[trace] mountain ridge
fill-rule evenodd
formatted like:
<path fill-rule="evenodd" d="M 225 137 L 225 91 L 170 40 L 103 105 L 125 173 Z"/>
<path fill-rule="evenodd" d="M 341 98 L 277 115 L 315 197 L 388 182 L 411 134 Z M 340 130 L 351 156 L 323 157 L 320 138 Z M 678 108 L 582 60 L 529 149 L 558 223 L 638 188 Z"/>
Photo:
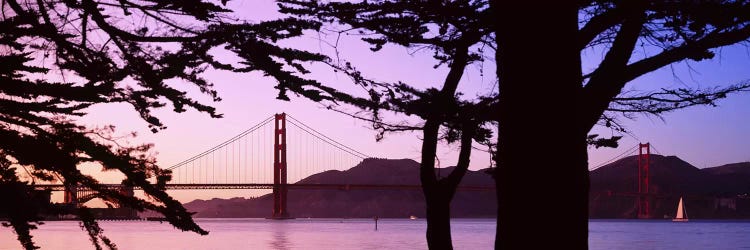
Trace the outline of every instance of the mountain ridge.
<path fill-rule="evenodd" d="M 696 218 L 750 218 L 750 163 L 744 162 L 700 169 L 677 157 L 652 154 L 650 158 L 650 190 L 652 202 L 652 218 L 664 218 L 673 216 L 679 198 L 684 196 L 687 207 Z M 425 208 L 422 190 L 312 190 L 289 189 L 288 209 L 293 217 L 327 217 L 334 218 L 359 217 L 406 218 L 410 216 L 424 217 Z M 590 172 L 590 218 L 635 218 L 638 174 L 637 156 L 628 156 L 620 159 Z M 345 184 L 419 185 L 419 163 L 410 159 L 380 159 L 370 158 L 345 171 L 331 170 L 309 176 L 297 182 L 307 184 L 329 183 Z M 269 217 L 273 198 L 268 194 L 254 198 L 244 198 L 197 200 L 184 204 L 188 210 L 196 213 L 195 217 Z M 457 192 L 452 203 L 451 212 L 452 217 L 494 217 L 497 209 L 495 191 L 463 191 Z M 494 186 L 494 182 L 485 170 L 468 171 L 460 186 Z M 448 174 L 452 167 L 436 170 Z"/>
<path fill-rule="evenodd" d="M 326 217 L 337 218 L 356 217 L 407 218 L 411 216 L 424 217 L 425 205 L 421 190 L 326 190 L 288 189 L 288 210 L 292 217 Z M 301 184 L 332 184 L 419 185 L 419 163 L 410 159 L 386 159 L 368 158 L 346 171 L 331 170 L 311 175 L 297 182 Z M 269 217 L 273 198 L 270 193 L 256 198 L 245 198 L 198 200 L 186 203 L 185 207 L 197 217 Z M 496 211 L 495 192 L 481 191 L 459 191 L 455 195 L 451 213 L 457 217 L 493 217 Z M 495 186 L 489 174 L 478 171 L 468 171 L 460 186 Z M 438 169 L 446 172 L 452 169 Z"/>

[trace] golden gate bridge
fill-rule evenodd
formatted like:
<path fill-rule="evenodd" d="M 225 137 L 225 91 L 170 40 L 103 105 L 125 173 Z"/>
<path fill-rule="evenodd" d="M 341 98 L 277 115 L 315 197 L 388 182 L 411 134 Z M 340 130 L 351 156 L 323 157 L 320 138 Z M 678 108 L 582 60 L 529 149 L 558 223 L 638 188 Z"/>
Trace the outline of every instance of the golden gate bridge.
<path fill-rule="evenodd" d="M 234 189 L 271 189 L 273 196 L 273 207 L 272 218 L 286 218 L 290 216 L 287 210 L 287 194 L 289 189 L 327 189 L 346 190 L 369 189 L 392 190 L 421 190 L 421 185 L 409 184 L 350 183 L 347 179 L 336 183 L 299 182 L 315 174 L 327 171 L 344 171 L 371 157 L 329 137 L 285 113 L 270 116 L 250 128 L 215 146 L 167 168 L 172 172 L 172 179 L 164 187 L 169 190 Z M 651 144 L 639 144 L 589 170 L 592 171 L 607 164 L 628 156 L 638 151 L 638 187 L 634 192 L 618 194 L 623 195 L 637 196 L 638 218 L 646 218 L 650 216 L 650 201 L 654 195 L 649 190 L 649 160 Z M 61 184 L 35 184 L 36 190 L 64 191 L 64 203 L 73 204 L 81 204 L 98 197 L 97 192 L 81 186 Z M 131 187 L 120 184 L 102 184 L 105 188 L 133 195 L 133 190 L 140 187 Z M 458 189 L 465 191 L 495 191 L 495 186 L 463 186 Z"/>
<path fill-rule="evenodd" d="M 172 179 L 164 186 L 169 190 L 234 189 L 271 189 L 273 196 L 273 209 L 272 218 L 286 218 L 290 216 L 287 210 L 287 194 L 289 189 L 332 189 L 345 190 L 368 189 L 393 190 L 419 190 L 422 186 L 413 184 L 352 183 L 348 180 L 342 180 L 337 183 L 300 183 L 298 182 L 315 174 L 327 171 L 344 171 L 358 164 L 370 156 L 341 143 L 329 137 L 285 113 L 281 113 L 268 117 L 254 126 L 215 146 L 167 168 L 172 172 Z M 64 191 L 64 203 L 73 204 L 81 204 L 98 197 L 98 193 L 82 186 L 61 184 L 36 184 L 35 188 L 39 190 Z M 134 196 L 133 190 L 140 187 L 131 187 L 120 184 L 102 184 L 107 189 L 116 190 Z M 460 186 L 460 190 L 477 191 L 493 191 L 493 186 Z"/>
<path fill-rule="evenodd" d="M 625 150 L 620 154 L 589 169 L 590 173 L 602 167 L 606 166 L 624 158 L 637 154 L 637 172 L 635 173 L 636 186 L 634 190 L 630 192 L 619 192 L 607 191 L 603 193 L 590 193 L 594 198 L 590 201 L 590 205 L 595 204 L 599 197 L 603 195 L 610 196 L 627 196 L 635 198 L 636 218 L 643 219 L 654 218 L 653 213 L 653 208 L 652 203 L 658 198 L 672 198 L 675 194 L 656 193 L 650 188 L 651 178 L 650 168 L 651 162 L 651 150 L 653 149 L 660 155 L 662 154 L 650 143 L 639 143 L 634 146 Z"/>

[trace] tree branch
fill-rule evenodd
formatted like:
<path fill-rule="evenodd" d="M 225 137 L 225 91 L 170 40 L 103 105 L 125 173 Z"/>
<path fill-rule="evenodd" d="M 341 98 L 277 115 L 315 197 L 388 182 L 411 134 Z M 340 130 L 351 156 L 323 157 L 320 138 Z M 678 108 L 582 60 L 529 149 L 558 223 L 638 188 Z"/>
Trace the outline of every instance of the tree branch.
<path fill-rule="evenodd" d="M 460 150 L 457 163 L 454 169 L 446 178 L 442 180 L 445 184 L 450 192 L 448 197 L 452 198 L 461 180 L 468 170 L 472 148 L 473 140 L 477 126 L 473 121 L 469 120 L 464 123 L 462 127 L 461 133 Z"/>
<path fill-rule="evenodd" d="M 638 61 L 631 64 L 623 69 L 622 80 L 626 82 L 645 74 L 670 64 L 681 61 L 686 59 L 690 59 L 698 61 L 711 57 L 713 55 L 707 50 L 733 44 L 750 39 L 750 24 L 740 28 L 722 32 L 717 30 L 711 33 L 702 39 L 692 42 L 687 42 L 680 46 L 670 49 L 665 50 L 658 54 Z"/>
<path fill-rule="evenodd" d="M 643 26 L 645 22 L 645 14 L 642 4 L 639 0 L 639 4 L 635 6 L 621 6 L 621 8 L 632 8 L 619 31 L 612 46 L 599 66 L 592 75 L 588 83 L 583 90 L 585 99 L 583 103 L 585 111 L 583 114 L 584 120 L 582 124 L 587 129 L 593 127 L 599 119 L 601 115 L 608 106 L 611 99 L 618 95 L 627 81 L 620 81 L 621 69 L 626 66 L 630 58 Z"/>
<path fill-rule="evenodd" d="M 584 27 L 580 29 L 579 34 L 579 49 L 582 50 L 588 46 L 593 40 L 603 32 L 614 27 L 619 24 L 622 23 L 625 17 L 624 12 L 621 8 L 612 8 L 601 14 L 596 15 L 589 20 Z"/>

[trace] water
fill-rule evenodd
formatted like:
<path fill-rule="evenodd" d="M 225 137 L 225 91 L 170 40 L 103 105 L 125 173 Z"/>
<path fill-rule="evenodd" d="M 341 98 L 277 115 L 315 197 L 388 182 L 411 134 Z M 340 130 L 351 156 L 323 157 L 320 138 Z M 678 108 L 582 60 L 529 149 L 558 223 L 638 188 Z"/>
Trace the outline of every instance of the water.
<path fill-rule="evenodd" d="M 198 219 L 199 224 L 211 232 L 208 236 L 199 236 L 193 233 L 175 231 L 168 223 L 141 221 L 108 221 L 100 222 L 106 233 L 121 249 L 426 249 L 424 235 L 426 224 L 424 220 L 382 219 L 378 220 L 378 230 L 374 231 L 374 221 L 367 219 L 299 219 L 283 221 L 273 221 L 262 219 Z M 750 248 L 750 221 L 693 221 L 686 223 L 674 223 L 666 221 L 600 220 L 591 220 L 590 225 L 590 249 L 735 249 Z M 85 235 L 74 221 L 52 221 L 34 231 L 35 240 L 44 249 L 93 249 Z M 495 221 L 491 219 L 456 219 L 451 222 L 455 249 L 492 249 L 494 243 Z M 0 249 L 20 249 L 15 237 L 8 228 L 1 228 L 0 233 Z"/>
<path fill-rule="evenodd" d="M 591 249 L 750 249 L 750 225 L 750 221 L 692 220 L 688 222 L 672 222 L 668 220 L 592 220 L 589 224 L 589 240 Z"/>

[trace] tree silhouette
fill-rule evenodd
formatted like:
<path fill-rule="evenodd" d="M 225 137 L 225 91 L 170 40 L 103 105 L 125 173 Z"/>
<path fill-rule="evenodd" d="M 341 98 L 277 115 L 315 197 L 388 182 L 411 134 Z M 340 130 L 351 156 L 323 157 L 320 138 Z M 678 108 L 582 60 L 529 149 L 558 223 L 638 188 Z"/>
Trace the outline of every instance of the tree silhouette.
<path fill-rule="evenodd" d="M 747 41 L 750 36 L 750 7 L 748 1 L 580 1 L 558 2 L 542 5 L 529 2 L 511 3 L 493 0 L 489 3 L 495 12 L 496 56 L 499 81 L 499 103 L 496 112 L 499 116 L 498 167 L 494 173 L 499 204 L 496 248 L 539 248 L 554 242 L 555 246 L 574 249 L 586 249 L 588 244 L 588 202 L 589 180 L 587 158 L 587 134 L 596 124 L 613 125 L 615 116 L 636 113 L 658 114 L 695 105 L 715 105 L 714 101 L 734 92 L 747 90 L 749 85 L 745 82 L 720 88 L 698 89 L 666 89 L 637 92 L 623 91 L 624 87 L 637 77 L 677 62 L 706 60 L 714 56 L 714 49 Z M 596 68 L 583 73 L 580 54 L 587 48 L 598 48 L 606 52 Z M 527 235 L 537 235 L 551 240 L 526 241 Z M 520 21 L 514 13 L 527 13 Z"/>
<path fill-rule="evenodd" d="M 363 33 L 372 34 L 361 39 L 372 46 L 371 51 L 379 51 L 387 43 L 410 47 L 425 47 L 433 51 L 438 65 L 446 65 L 450 69 L 440 89 L 418 90 L 405 83 L 380 83 L 368 79 L 351 64 L 335 62 L 330 65 L 349 75 L 355 83 L 368 89 L 370 99 L 351 98 L 348 93 L 345 98 L 333 97 L 373 112 L 371 117 L 358 117 L 374 122 L 375 128 L 381 131 L 380 136 L 387 131 L 421 130 L 423 139 L 421 151 L 420 179 L 426 203 L 427 230 L 426 235 L 428 246 L 432 249 L 452 249 L 452 242 L 450 228 L 450 203 L 462 178 L 468 170 L 473 141 L 488 143 L 492 133 L 485 127 L 489 120 L 479 120 L 478 109 L 493 99 L 465 100 L 456 90 L 467 65 L 483 60 L 481 46 L 491 40 L 491 30 L 483 24 L 489 16 L 486 2 L 442 2 L 426 6 L 422 2 L 408 1 L 344 3 L 333 2 L 327 3 L 293 1 L 280 1 L 281 11 L 309 18 L 313 21 L 319 21 L 344 25 Z M 444 139 L 450 143 L 459 142 L 460 150 L 455 169 L 441 179 L 436 175 L 436 153 L 438 142 Z M 380 109 L 418 116 L 425 123 L 414 125 L 396 125 L 383 122 L 378 113 Z M 433 26 L 439 30 L 436 35 L 429 32 L 427 26 Z"/>
<path fill-rule="evenodd" d="M 335 23 L 361 31 L 359 35 L 377 51 L 388 43 L 410 47 L 424 46 L 432 50 L 439 64 L 446 63 L 451 69 L 442 89 L 417 90 L 408 83 L 385 83 L 371 80 L 350 64 L 330 64 L 334 68 L 349 75 L 354 82 L 367 90 L 367 95 L 358 98 L 354 93 L 343 93 L 320 83 L 307 85 L 306 91 L 325 96 L 330 100 L 347 103 L 369 112 L 369 117 L 353 114 L 357 118 L 371 121 L 380 132 L 421 129 L 424 134 L 421 175 L 429 211 L 451 197 L 454 189 L 434 184 L 451 179 L 436 180 L 434 173 L 434 146 L 438 138 L 456 138 L 465 122 L 477 125 L 494 120 L 498 125 L 496 168 L 491 173 L 497 182 L 498 212 L 497 248 L 531 248 L 546 246 L 550 241 L 528 241 L 529 235 L 553 238 L 556 245 L 577 249 L 588 248 L 588 191 L 587 146 L 616 147 L 620 137 L 601 138 L 587 133 L 597 124 L 619 130 L 625 130 L 618 122 L 618 117 L 631 117 L 635 114 L 660 115 L 667 112 L 696 105 L 711 105 L 728 94 L 748 90 L 750 83 L 741 83 L 703 89 L 664 89 L 623 92 L 623 88 L 635 78 L 676 62 L 705 60 L 713 57 L 712 49 L 747 41 L 750 30 L 747 2 L 713 1 L 708 2 L 642 1 L 578 1 L 548 4 L 489 1 L 363 1 L 354 3 L 284 0 L 280 4 L 282 11 L 318 21 Z M 480 53 L 470 52 L 478 43 L 494 50 L 499 83 L 497 93 L 472 100 L 461 100 L 450 80 L 465 68 L 460 66 L 478 60 Z M 446 227 L 447 210 L 434 220 L 428 219 L 428 245 L 432 248 L 451 248 Z M 581 67 L 581 53 L 589 47 L 606 51 L 598 67 L 585 74 Z M 385 123 L 380 117 L 383 110 L 422 117 L 422 124 Z M 647 53 L 638 54 L 635 46 L 648 47 Z M 441 127 L 455 136 L 438 136 Z M 556 215 L 549 215 L 549 209 L 554 209 Z"/>
<path fill-rule="evenodd" d="M 322 3 L 314 1 L 281 1 L 281 11 L 298 17 L 251 24 L 234 19 L 223 5 L 196 0 L 178 1 L 6 0 L 1 3 L 0 33 L 0 153 L 0 199 L 8 202 L 0 208 L 25 249 L 36 248 L 31 236 L 41 210 L 39 193 L 33 191 L 34 182 L 58 180 L 68 185 L 78 185 L 98 191 L 104 200 L 142 210 L 160 211 L 177 228 L 205 234 L 182 206 L 163 191 L 171 173 L 157 167 L 149 145 L 125 146 L 118 143 L 112 127 L 90 128 L 77 123 L 75 118 L 84 115 L 90 106 L 101 103 L 129 103 L 155 133 L 166 127 L 151 111 L 170 105 L 176 113 L 191 108 L 220 118 L 216 110 L 189 97 L 186 93 L 167 82 L 172 79 L 183 80 L 218 102 L 218 95 L 200 74 L 210 68 L 238 72 L 261 71 L 278 81 L 279 99 L 289 100 L 288 91 L 331 105 L 349 104 L 368 113 L 351 115 L 371 121 L 379 133 L 418 130 L 424 133 L 420 177 L 428 206 L 428 245 L 432 248 L 450 248 L 449 202 L 468 166 L 472 140 L 488 144 L 490 123 L 498 126 L 496 166 L 491 173 L 497 182 L 498 207 L 497 248 L 534 248 L 548 245 L 548 240 L 527 241 L 529 235 L 554 239 L 556 247 L 587 248 L 588 172 L 587 145 L 616 146 L 618 138 L 601 138 L 587 133 L 597 124 L 618 128 L 617 117 L 640 113 L 658 114 L 695 105 L 711 105 L 728 94 L 748 89 L 748 83 L 705 89 L 665 89 L 623 92 L 624 87 L 635 78 L 676 62 L 705 60 L 714 57 L 714 49 L 747 41 L 750 36 L 750 7 L 748 1 L 593 1 L 556 2 L 545 6 L 534 2 L 468 1 L 364 1 L 356 3 Z M 417 89 L 410 83 L 373 81 L 351 64 L 334 61 L 322 55 L 276 45 L 277 41 L 301 35 L 305 29 L 317 30 L 322 23 L 333 23 L 362 31 L 363 38 L 376 52 L 387 44 L 431 49 L 438 64 L 450 68 L 441 88 Z M 497 92 L 467 100 L 456 90 L 466 66 L 483 60 L 484 49 L 494 50 L 499 83 Z M 81 173 L 76 166 L 86 163 L 98 163 L 106 170 L 124 173 L 123 184 L 141 187 L 151 200 L 129 197 L 106 189 L 93 177 Z M 306 78 L 305 62 L 322 62 L 347 75 L 365 90 L 365 94 L 341 92 L 329 84 Z M 460 142 L 461 148 L 455 170 L 443 179 L 435 176 L 435 151 L 438 141 Z M 95 247 L 115 248 L 84 207 L 76 210 Z M 580 53 L 589 47 L 606 51 L 596 69 L 583 73 Z M 229 50 L 243 59 L 239 65 L 219 62 L 208 51 L 214 48 Z M 385 122 L 381 113 L 385 111 L 419 117 L 423 122 L 412 124 Z M 553 205 L 556 216 L 546 216 Z M 638 54 L 636 47 L 647 48 Z"/>
<path fill-rule="evenodd" d="M 220 100 L 210 83 L 200 75 L 209 68 L 244 72 L 258 70 L 278 78 L 280 84 L 285 85 L 288 80 L 283 75 L 297 72 L 299 61 L 322 60 L 323 56 L 273 45 L 276 41 L 300 35 L 303 29 L 316 29 L 318 24 L 292 19 L 286 19 L 250 24 L 232 18 L 230 11 L 220 5 L 200 0 L 180 1 L 147 0 L 143 1 L 114 0 L 110 1 L 76 0 L 52 1 L 43 0 L 29 1 L 8 0 L 1 3 L 0 32 L 0 148 L 0 213 L 9 219 L 3 226 L 12 227 L 24 249 L 37 249 L 30 233 L 40 221 L 40 211 L 50 208 L 41 207 L 39 193 L 32 190 L 37 181 L 62 181 L 65 185 L 79 186 L 97 191 L 102 199 L 141 211 L 152 210 L 163 214 L 170 223 L 179 229 L 204 234 L 208 233 L 197 225 L 182 205 L 165 192 L 165 185 L 171 178 L 170 171 L 159 168 L 155 163 L 150 144 L 131 146 L 119 144 L 112 126 L 92 128 L 80 124 L 74 119 L 86 114 L 87 108 L 100 103 L 123 103 L 131 105 L 154 133 L 166 127 L 151 111 L 169 105 L 178 113 L 190 108 L 217 118 L 222 116 L 212 107 L 198 102 L 168 82 L 174 79 L 188 83 L 216 101 Z M 84 163 L 101 165 L 104 171 L 118 171 L 124 175 L 123 184 L 141 188 L 149 199 L 130 197 L 103 187 L 95 177 L 81 173 L 77 167 Z M 96 249 L 117 247 L 106 238 L 88 210 L 82 206 L 76 212 Z M 209 50 L 221 46 L 231 49 L 240 47 L 243 51 L 252 53 L 240 67 L 222 63 L 213 58 Z"/>

